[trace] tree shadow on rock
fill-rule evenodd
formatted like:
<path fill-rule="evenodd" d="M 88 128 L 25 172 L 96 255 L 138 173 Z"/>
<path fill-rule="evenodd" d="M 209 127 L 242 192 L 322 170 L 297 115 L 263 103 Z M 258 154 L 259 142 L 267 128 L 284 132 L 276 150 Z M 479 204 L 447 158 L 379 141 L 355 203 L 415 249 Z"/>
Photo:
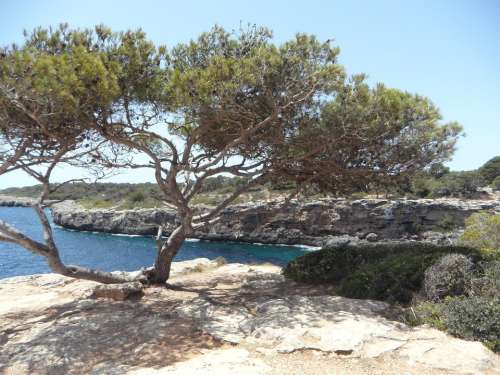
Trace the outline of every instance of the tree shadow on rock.
<path fill-rule="evenodd" d="M 203 333 L 198 327 L 197 322 L 191 319 L 180 318 L 164 307 L 157 309 L 137 301 L 129 301 L 117 302 L 109 300 L 78 300 L 67 304 L 47 309 L 36 317 L 29 314 L 22 314 L 15 317 L 18 322 L 24 322 L 15 326 L 11 325 L 0 333 L 0 337 L 4 337 L 0 359 L 0 370 L 17 369 L 18 373 L 41 374 L 71 374 L 90 373 L 94 367 L 102 367 L 101 373 L 108 373 L 109 368 L 113 368 L 115 373 L 121 373 L 118 368 L 143 367 L 162 367 L 187 359 L 205 349 L 220 347 L 222 343 Z"/>

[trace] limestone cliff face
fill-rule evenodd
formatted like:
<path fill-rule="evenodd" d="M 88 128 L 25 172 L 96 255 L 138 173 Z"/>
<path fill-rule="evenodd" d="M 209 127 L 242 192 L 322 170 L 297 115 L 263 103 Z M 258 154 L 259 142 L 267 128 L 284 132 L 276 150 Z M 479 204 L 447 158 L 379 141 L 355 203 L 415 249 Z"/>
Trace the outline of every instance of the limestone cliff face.
<path fill-rule="evenodd" d="M 220 221 L 202 230 L 196 230 L 194 237 L 202 239 L 288 244 L 301 244 L 321 245 L 330 239 L 343 236 L 349 239 L 389 240 L 421 239 L 431 232 L 440 232 L 455 231 L 463 227 L 465 219 L 473 213 L 484 210 L 500 214 L 500 202 L 495 200 L 488 201 L 432 200 L 396 200 L 366 199 L 351 201 L 343 199 L 323 199 L 311 203 L 295 202 L 284 205 L 280 203 L 259 203 L 233 206 L 226 209 L 223 213 Z M 167 233 L 176 226 L 176 216 L 174 211 L 163 209 L 149 209 L 122 211 L 104 210 L 85 210 L 74 206 L 63 205 L 53 208 L 54 223 L 64 227 L 79 230 L 129 234 L 151 235 L 156 234 L 159 223 L 164 223 Z"/>
<path fill-rule="evenodd" d="M 6 196 L 0 195 L 0 207 L 28 207 L 35 203 L 35 199 L 31 198 L 23 197 L 18 197 Z"/>

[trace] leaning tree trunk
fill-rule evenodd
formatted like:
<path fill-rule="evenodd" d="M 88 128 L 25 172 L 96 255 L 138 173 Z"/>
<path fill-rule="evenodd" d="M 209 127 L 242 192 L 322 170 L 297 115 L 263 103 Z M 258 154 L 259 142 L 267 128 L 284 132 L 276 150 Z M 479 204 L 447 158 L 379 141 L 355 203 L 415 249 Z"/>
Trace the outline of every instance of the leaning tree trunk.
<path fill-rule="evenodd" d="M 173 231 L 166 242 L 165 242 L 159 247 L 153 268 L 149 277 L 150 282 L 154 284 L 165 284 L 169 278 L 173 259 L 180 249 L 186 238 L 188 232 L 185 226 L 181 225 Z"/>
<path fill-rule="evenodd" d="M 48 220 L 41 206 L 36 206 L 35 208 L 40 216 L 44 233 L 45 243 L 38 242 L 25 235 L 4 221 L 0 220 L 0 241 L 10 242 L 18 245 L 35 254 L 45 258 L 49 267 L 54 272 L 69 277 L 94 281 L 107 284 L 112 283 L 121 283 L 133 281 L 143 281 L 143 277 L 124 273 L 119 274 L 89 269 L 82 267 L 71 265 L 65 265 L 61 260 L 58 249 L 54 242 L 51 228 Z"/>

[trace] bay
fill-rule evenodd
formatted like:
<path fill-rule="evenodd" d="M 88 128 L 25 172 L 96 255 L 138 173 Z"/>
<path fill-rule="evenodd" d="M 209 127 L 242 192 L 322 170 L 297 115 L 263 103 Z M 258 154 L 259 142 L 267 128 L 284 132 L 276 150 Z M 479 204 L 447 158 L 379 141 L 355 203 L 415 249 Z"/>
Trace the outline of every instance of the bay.
<path fill-rule="evenodd" d="M 65 263 L 89 267 L 109 271 L 121 270 L 126 271 L 131 271 L 150 266 L 154 260 L 156 249 L 154 239 L 150 236 L 131 236 L 72 231 L 53 225 L 55 240 Z M 175 261 L 189 260 L 201 257 L 212 259 L 222 256 L 229 262 L 233 262 L 250 264 L 267 262 L 278 265 L 284 265 L 294 258 L 307 252 L 305 248 L 294 246 L 265 245 L 230 242 L 196 241 L 187 240 L 176 257 Z M 51 272 L 47 266 L 44 258 L 34 254 L 14 244 L 0 242 L 0 278 Z M 15 207 L 0 207 L 0 220 L 4 220 L 26 234 L 38 240 L 43 240 L 41 227 L 35 212 L 32 208 Z"/>

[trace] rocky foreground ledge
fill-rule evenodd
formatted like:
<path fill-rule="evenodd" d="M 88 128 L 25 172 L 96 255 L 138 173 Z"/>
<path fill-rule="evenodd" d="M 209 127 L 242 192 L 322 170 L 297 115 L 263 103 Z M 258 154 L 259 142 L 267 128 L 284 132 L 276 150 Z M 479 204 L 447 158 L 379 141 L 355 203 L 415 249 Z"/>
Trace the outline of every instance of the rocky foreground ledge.
<path fill-rule="evenodd" d="M 10 278 L 0 281 L 0 374 L 183 374 L 213 375 L 228 374 L 352 374 L 500 374 L 500 358 L 479 343 L 460 340 L 430 328 L 410 328 L 388 318 L 389 307 L 385 302 L 349 299 L 333 295 L 329 287 L 312 287 L 285 281 L 278 267 L 267 265 L 253 266 L 238 264 L 221 265 L 207 259 L 175 263 L 171 289 L 152 287 L 144 290 L 143 296 L 123 301 L 95 297 L 97 284 L 86 281 L 79 281 L 52 274 Z"/>
<path fill-rule="evenodd" d="M 439 243 L 448 243 L 453 241 L 463 226 L 466 218 L 475 212 L 486 211 L 500 214 L 500 200 L 466 200 L 448 199 L 430 200 L 426 199 L 414 200 L 406 200 L 364 199 L 351 201 L 343 199 L 322 199 L 317 201 L 307 203 L 295 201 L 287 205 L 277 202 L 266 202 L 232 206 L 224 210 L 220 221 L 202 230 L 196 230 L 193 237 L 201 239 L 238 241 L 283 244 L 303 244 L 321 246 L 330 241 L 351 242 L 389 240 L 426 240 Z M 73 204 L 63 204 L 54 206 L 53 213 L 54 222 L 63 227 L 78 230 L 137 235 L 155 235 L 160 222 L 166 224 L 166 232 L 173 230 L 177 223 L 175 212 L 167 209 L 144 209 L 120 211 L 96 209 L 86 210 Z"/>

